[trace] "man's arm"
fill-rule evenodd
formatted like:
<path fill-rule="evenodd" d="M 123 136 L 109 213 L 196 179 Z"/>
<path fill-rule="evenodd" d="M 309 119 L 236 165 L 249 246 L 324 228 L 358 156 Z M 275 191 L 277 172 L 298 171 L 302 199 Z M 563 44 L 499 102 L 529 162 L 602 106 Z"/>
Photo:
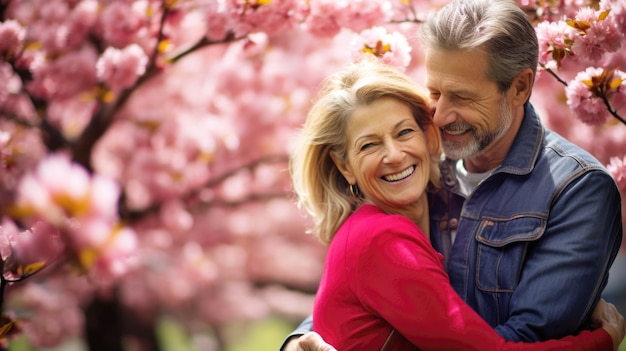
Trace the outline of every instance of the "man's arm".
<path fill-rule="evenodd" d="M 558 338 L 573 334 L 588 326 L 589 317 L 607 282 L 609 269 L 613 262 L 621 244 L 622 236 L 621 207 L 620 196 L 612 178 L 607 174 L 599 171 L 588 173 L 568 185 L 555 201 L 551 210 L 546 231 L 540 240 L 530 244 L 519 282 L 510 302 L 511 309 L 509 319 L 496 327 L 496 331 L 506 339 L 518 341 L 531 341 Z"/>
<path fill-rule="evenodd" d="M 285 340 L 281 346 L 280 351 L 290 351 L 291 349 L 289 346 L 294 343 L 296 339 L 309 332 L 312 331 L 313 322 L 312 319 L 312 315 L 310 315 L 302 321 L 298 327 L 287 336 Z M 292 350 L 296 350 L 295 348 Z"/>

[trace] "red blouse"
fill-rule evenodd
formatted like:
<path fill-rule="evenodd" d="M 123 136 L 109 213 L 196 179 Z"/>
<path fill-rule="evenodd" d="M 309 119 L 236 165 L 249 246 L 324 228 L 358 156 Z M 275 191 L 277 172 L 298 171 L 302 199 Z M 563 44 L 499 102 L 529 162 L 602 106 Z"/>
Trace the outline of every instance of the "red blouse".
<path fill-rule="evenodd" d="M 345 221 L 330 244 L 322 277 L 316 297 L 313 312 L 313 329 L 339 351 L 363 350 L 380 350 L 393 329 L 397 330 L 385 350 L 576 350 L 613 350 L 612 339 L 604 328 L 561 339 L 535 343 L 520 343 L 508 342 L 496 333 L 481 317 L 462 301 L 450 285 L 448 277 L 443 267 L 443 256 L 433 249 L 424 233 L 406 217 L 386 214 L 375 205 L 364 205 Z"/>

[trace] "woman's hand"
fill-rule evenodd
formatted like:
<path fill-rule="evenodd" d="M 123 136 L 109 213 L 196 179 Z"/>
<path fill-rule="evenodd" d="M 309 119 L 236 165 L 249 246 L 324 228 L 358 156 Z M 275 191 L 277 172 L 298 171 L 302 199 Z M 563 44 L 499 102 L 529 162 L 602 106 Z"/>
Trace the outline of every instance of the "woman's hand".
<path fill-rule="evenodd" d="M 601 299 L 594 310 L 592 316 L 592 321 L 603 328 L 611 335 L 613 342 L 614 350 L 618 350 L 619 347 L 626 334 L 626 322 L 623 316 L 621 315 L 613 304 L 607 302 L 603 299 Z"/>
<path fill-rule="evenodd" d="M 284 347 L 283 351 L 337 351 L 335 348 L 325 342 L 319 334 L 315 332 L 310 332 L 305 334 L 298 338 L 292 338 Z"/>

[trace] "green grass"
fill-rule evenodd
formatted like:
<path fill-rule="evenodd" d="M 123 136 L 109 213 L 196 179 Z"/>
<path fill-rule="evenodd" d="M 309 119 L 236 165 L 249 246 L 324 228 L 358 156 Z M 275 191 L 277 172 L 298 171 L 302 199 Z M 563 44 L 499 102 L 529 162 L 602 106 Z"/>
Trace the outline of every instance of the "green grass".
<path fill-rule="evenodd" d="M 272 318 L 249 326 L 240 330 L 240 338 L 228 347 L 227 347 L 225 351 L 248 351 L 252 350 L 259 351 L 277 351 L 287 335 L 294 329 L 294 325 L 288 323 L 283 320 Z"/>
<path fill-rule="evenodd" d="M 157 326 L 157 333 L 159 341 L 163 351 L 195 351 L 192 342 L 186 332 L 178 325 L 174 321 L 167 319 L 162 319 Z"/>
<path fill-rule="evenodd" d="M 294 325 L 277 318 L 270 318 L 259 322 L 246 324 L 246 323 L 235 324 L 229 327 L 224 333 L 229 342 L 226 348 L 220 351 L 276 351 L 282 343 L 285 337 L 294 329 Z M 175 322 L 164 320 L 160 323 L 159 330 L 159 334 L 163 351 L 202 351 L 195 347 L 189 337 Z"/>

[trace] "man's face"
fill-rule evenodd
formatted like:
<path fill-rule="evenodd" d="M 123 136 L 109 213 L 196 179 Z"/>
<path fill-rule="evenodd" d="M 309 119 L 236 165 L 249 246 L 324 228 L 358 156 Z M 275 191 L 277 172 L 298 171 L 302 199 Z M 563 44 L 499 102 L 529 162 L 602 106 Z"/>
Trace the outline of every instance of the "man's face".
<path fill-rule="evenodd" d="M 454 159 L 463 159 L 486 153 L 496 146 L 509 129 L 512 123 L 513 117 L 506 95 L 499 92 L 497 84 L 486 77 L 487 57 L 484 52 L 475 50 L 470 52 L 439 50 L 429 50 L 426 54 L 426 86 L 430 93 L 431 102 L 435 108 L 434 123 L 440 128 L 443 148 L 447 157 Z"/>

